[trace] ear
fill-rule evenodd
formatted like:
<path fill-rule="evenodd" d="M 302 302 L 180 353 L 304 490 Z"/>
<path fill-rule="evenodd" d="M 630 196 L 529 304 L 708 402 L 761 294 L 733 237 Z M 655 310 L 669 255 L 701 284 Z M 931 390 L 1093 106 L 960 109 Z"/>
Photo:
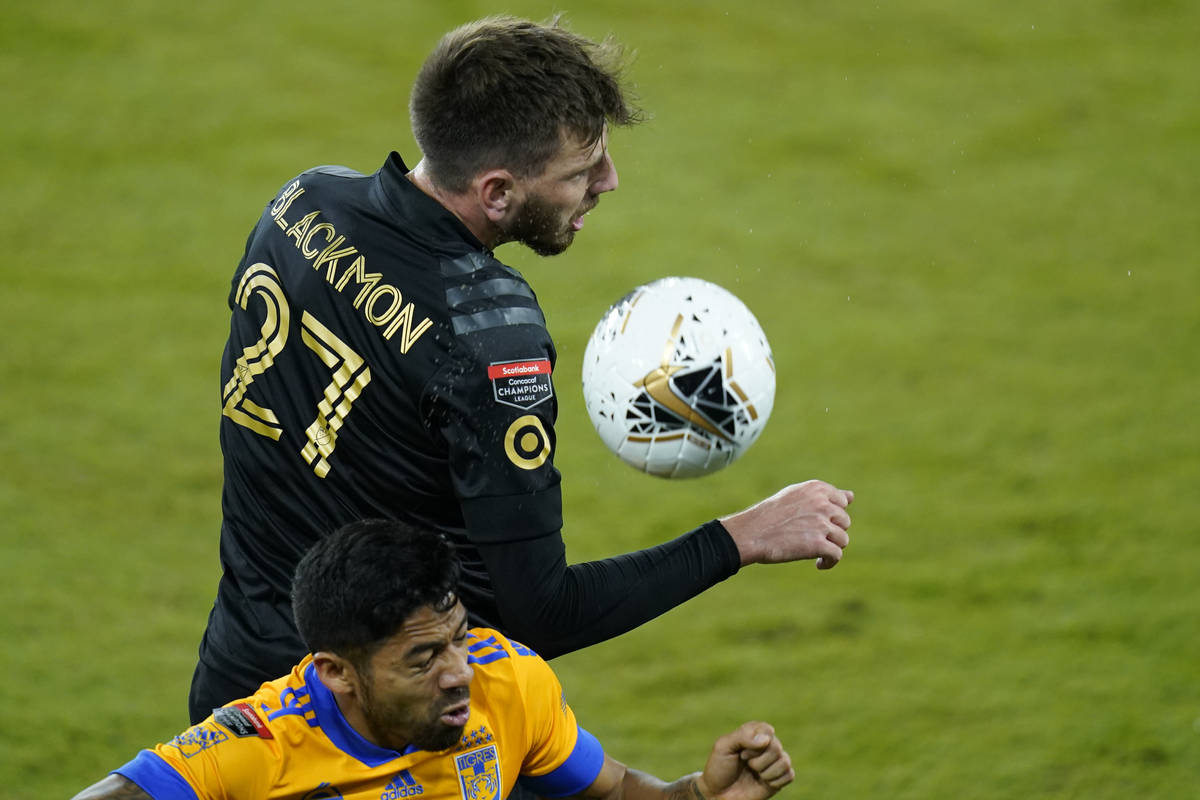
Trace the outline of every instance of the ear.
<path fill-rule="evenodd" d="M 332 692 L 336 695 L 349 696 L 357 694 L 359 682 L 359 677 L 355 668 L 348 660 L 334 653 L 326 651 L 319 651 L 313 655 L 313 665 L 321 682 Z"/>
<path fill-rule="evenodd" d="M 510 171 L 502 169 L 493 169 L 478 175 L 472 183 L 479 205 L 491 223 L 495 223 L 504 219 L 518 205 L 518 182 Z"/>

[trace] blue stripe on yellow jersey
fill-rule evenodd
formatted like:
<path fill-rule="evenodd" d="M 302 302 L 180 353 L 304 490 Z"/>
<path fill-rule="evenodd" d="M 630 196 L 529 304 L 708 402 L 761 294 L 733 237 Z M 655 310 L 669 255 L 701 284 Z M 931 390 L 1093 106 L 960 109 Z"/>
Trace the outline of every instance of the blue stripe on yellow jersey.
<path fill-rule="evenodd" d="M 469 631 L 469 657 L 475 671 L 471 686 L 471 713 L 458 745 L 436 753 L 410 747 L 401 753 L 370 743 L 347 723 L 330 691 L 321 682 L 308 656 L 287 676 L 264 684 L 254 695 L 217 710 L 209 718 L 115 770 L 158 800 L 267 800 L 278 798 L 377 800 L 503 800 L 518 781 L 544 797 L 560 797 L 578 793 L 595 781 L 605 757 L 599 742 L 579 726 L 552 669 L 532 651 L 487 628 Z"/>

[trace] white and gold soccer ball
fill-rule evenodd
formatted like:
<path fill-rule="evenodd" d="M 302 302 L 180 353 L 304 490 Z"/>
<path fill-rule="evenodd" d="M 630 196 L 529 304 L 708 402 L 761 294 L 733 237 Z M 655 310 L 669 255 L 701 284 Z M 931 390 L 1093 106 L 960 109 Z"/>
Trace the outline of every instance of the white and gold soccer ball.
<path fill-rule="evenodd" d="M 597 324 L 585 351 L 582 373 L 583 390 L 588 414 L 603 442 L 624 462 L 651 475 L 668 478 L 696 477 L 721 469 L 740 457 L 761 433 L 772 411 L 775 388 L 775 369 L 769 345 L 760 324 L 741 300 L 717 284 L 690 277 L 668 277 L 640 286 L 615 303 Z"/>

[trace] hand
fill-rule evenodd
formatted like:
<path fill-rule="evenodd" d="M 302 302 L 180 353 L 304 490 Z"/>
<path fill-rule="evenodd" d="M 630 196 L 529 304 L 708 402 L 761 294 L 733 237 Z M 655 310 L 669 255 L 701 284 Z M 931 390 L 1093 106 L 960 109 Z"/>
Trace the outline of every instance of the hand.
<path fill-rule="evenodd" d="M 854 499 L 853 491 L 839 489 L 823 481 L 812 480 L 789 486 L 752 507 L 720 519 L 738 548 L 742 565 L 757 563 L 779 563 L 816 558 L 818 569 L 830 569 L 840 561 L 843 549 L 849 544 L 848 530 L 851 521 L 846 509 Z"/>
<path fill-rule="evenodd" d="M 794 780 L 795 774 L 790 758 L 770 725 L 764 722 L 747 722 L 731 733 L 721 737 L 716 741 L 703 771 L 696 779 L 696 787 L 705 800 L 765 800 Z"/>

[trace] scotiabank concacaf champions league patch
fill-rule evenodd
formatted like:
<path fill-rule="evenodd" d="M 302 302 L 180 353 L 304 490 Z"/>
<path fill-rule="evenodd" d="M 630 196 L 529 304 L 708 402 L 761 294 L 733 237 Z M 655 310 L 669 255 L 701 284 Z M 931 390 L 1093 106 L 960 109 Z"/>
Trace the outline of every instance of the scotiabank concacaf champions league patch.
<path fill-rule="evenodd" d="M 530 359 L 490 364 L 488 368 L 488 376 L 493 385 L 494 395 L 497 402 L 523 409 L 529 409 L 550 398 L 553 393 L 550 361 L 546 359 Z"/>
<path fill-rule="evenodd" d="M 248 703 L 239 703 L 213 710 L 213 719 L 238 737 L 250 737 L 255 736 L 266 739 L 274 738 L 270 730 Z"/>

